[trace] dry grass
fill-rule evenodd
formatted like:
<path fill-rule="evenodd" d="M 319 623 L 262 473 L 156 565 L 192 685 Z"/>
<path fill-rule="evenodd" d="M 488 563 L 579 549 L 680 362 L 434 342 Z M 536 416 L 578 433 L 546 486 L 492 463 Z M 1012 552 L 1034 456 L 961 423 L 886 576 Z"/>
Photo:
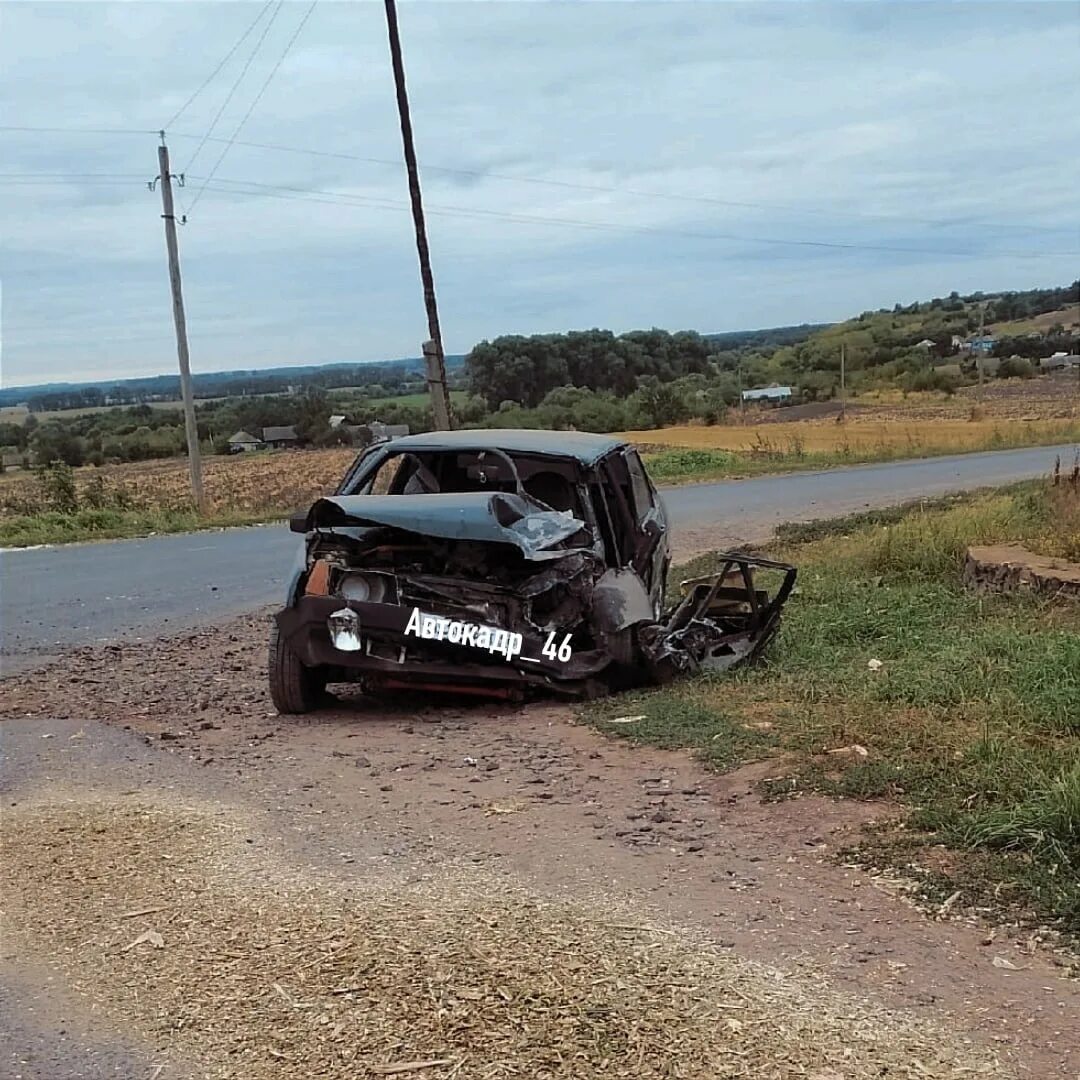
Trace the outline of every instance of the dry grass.
<path fill-rule="evenodd" d="M 683 425 L 648 431 L 622 432 L 622 436 L 639 444 L 752 452 L 765 447 L 788 453 L 820 453 L 849 455 L 853 458 L 901 456 L 1059 443 L 1080 439 L 1080 385 L 1074 375 L 989 381 L 983 388 L 967 387 L 953 396 L 933 392 L 905 394 L 898 390 L 875 391 L 852 400 L 845 423 L 838 423 L 834 415 L 791 421 L 784 420 L 784 410 L 749 410 L 735 423 L 715 426 Z M 835 413 L 836 402 L 821 404 L 822 411 Z"/>
<path fill-rule="evenodd" d="M 754 425 L 679 426 L 646 431 L 622 432 L 620 436 L 636 443 L 660 446 L 747 451 L 772 448 L 789 453 L 816 452 L 861 454 L 880 451 L 923 453 L 950 451 L 960 452 L 1014 445 L 1051 445 L 1080 438 L 1080 420 L 1047 421 L 936 419 L 897 419 L 885 420 L 856 416 L 843 425 L 830 420 Z"/>
<path fill-rule="evenodd" d="M 212 512 L 273 513 L 302 508 L 334 488 L 357 453 L 349 447 L 299 452 L 274 452 L 204 458 L 204 484 Z M 95 477 L 102 477 L 108 486 L 126 488 L 138 505 L 163 510 L 187 508 L 190 504 L 189 477 L 186 458 L 76 469 L 76 485 L 82 492 Z M 33 498 L 37 483 L 33 473 L 13 472 L 0 477 L 0 509 Z"/>
<path fill-rule="evenodd" d="M 1055 482 L 1047 491 L 1048 522 L 1044 530 L 1031 539 L 1030 547 L 1040 553 L 1080 562 L 1080 454 L 1071 468 L 1055 476 Z"/>
<path fill-rule="evenodd" d="M 1080 326 L 1080 304 L 1072 304 L 1058 310 L 1041 314 L 1031 318 L 1000 322 L 986 328 L 987 332 L 997 337 L 1016 336 L 1031 333 L 1045 333 L 1055 325 L 1060 324 L 1068 330 Z"/>
<path fill-rule="evenodd" d="M 163 1054 L 199 1058 L 207 1077 L 256 1079 L 309 1076 L 361 1080 L 411 1065 L 402 1075 L 423 1078 L 725 1078 L 846 1080 L 1006 1075 L 989 1058 L 964 1048 L 944 1031 L 837 993 L 822 984 L 749 964 L 674 929 L 643 926 L 641 913 L 544 902 L 499 883 L 451 876 L 419 886 L 400 883 L 349 892 L 306 875 L 287 876 L 267 855 L 268 842 L 243 843 L 252 834 L 234 809 L 83 800 L 6 811 L 7 933 L 31 951 L 47 953 L 71 990 L 92 1000 L 99 1015 L 155 1041 Z"/>

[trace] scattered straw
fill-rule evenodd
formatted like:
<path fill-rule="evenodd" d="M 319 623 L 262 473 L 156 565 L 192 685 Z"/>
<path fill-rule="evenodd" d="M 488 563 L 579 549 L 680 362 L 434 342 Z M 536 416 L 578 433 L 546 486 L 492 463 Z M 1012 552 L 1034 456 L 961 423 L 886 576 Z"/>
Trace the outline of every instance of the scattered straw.
<path fill-rule="evenodd" d="M 932 1027 L 737 959 L 673 929 L 634 925 L 631 911 L 566 906 L 466 879 L 354 893 L 290 879 L 222 815 L 197 810 L 87 802 L 81 805 L 22 807 L 5 813 L 6 929 L 65 973 L 68 985 L 105 1015 L 215 1078 L 352 1080 L 397 1075 L 424 1080 L 515 1078 L 718 1080 L 722 1078 L 943 1078 L 1004 1076 L 995 1064 Z M 124 948 L 142 931 L 154 947 Z"/>

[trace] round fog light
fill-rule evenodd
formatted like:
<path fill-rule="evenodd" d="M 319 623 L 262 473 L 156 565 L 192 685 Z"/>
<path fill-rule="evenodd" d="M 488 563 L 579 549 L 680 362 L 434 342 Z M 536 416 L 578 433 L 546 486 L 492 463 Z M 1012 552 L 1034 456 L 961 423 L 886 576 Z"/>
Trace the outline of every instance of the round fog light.
<path fill-rule="evenodd" d="M 362 647 L 359 618 L 355 612 L 347 608 L 343 608 L 331 614 L 327 620 L 327 624 L 332 644 L 340 651 L 359 651 Z"/>

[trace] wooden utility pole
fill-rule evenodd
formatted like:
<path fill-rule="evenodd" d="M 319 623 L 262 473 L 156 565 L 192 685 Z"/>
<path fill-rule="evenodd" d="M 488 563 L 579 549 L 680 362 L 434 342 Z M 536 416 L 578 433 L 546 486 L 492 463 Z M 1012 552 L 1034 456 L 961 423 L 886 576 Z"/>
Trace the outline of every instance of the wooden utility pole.
<path fill-rule="evenodd" d="M 440 364 L 440 353 L 434 340 L 428 340 L 423 345 L 423 354 L 427 384 L 432 401 L 433 417 L 436 430 L 450 430 L 452 426 L 449 411 L 449 399 L 446 391 L 444 370 Z"/>
<path fill-rule="evenodd" d="M 840 353 L 840 382 L 841 404 L 840 419 L 842 423 L 846 420 L 846 366 L 845 343 L 842 342 Z"/>
<path fill-rule="evenodd" d="M 159 169 L 158 181 L 160 185 L 167 248 L 174 323 L 176 336 L 191 485 L 194 502 L 199 513 L 204 514 L 206 507 L 202 480 L 201 461 L 191 382 L 186 322 L 183 301 L 175 216 L 168 150 L 161 132 L 162 144 L 158 149 Z"/>
<path fill-rule="evenodd" d="M 436 430 L 448 430 L 453 427 L 452 414 L 446 376 L 445 359 L 440 328 L 422 204 L 421 192 L 411 124 L 395 4 L 395 0 L 384 0 L 405 161 L 407 169 L 411 203 L 430 340 L 423 346 Z"/>

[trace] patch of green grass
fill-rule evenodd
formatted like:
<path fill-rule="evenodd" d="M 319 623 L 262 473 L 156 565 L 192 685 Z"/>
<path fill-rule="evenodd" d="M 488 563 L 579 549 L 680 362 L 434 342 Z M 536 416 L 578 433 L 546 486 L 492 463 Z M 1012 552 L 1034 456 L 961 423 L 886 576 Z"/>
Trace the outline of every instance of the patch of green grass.
<path fill-rule="evenodd" d="M 843 798 L 888 799 L 908 806 L 910 828 L 920 829 L 921 845 L 945 845 L 978 861 L 981 873 L 998 873 L 997 888 L 1080 933 L 1080 605 L 970 592 L 960 584 L 965 546 L 1042 535 L 1053 522 L 1044 484 L 1029 485 L 787 531 L 775 554 L 801 568 L 780 632 L 762 664 L 724 676 L 705 677 L 586 709 L 586 717 L 606 730 L 638 741 L 691 748 L 719 769 L 777 753 L 783 762 L 779 775 L 763 784 L 763 795 L 776 799 L 807 791 Z M 674 581 L 718 568 L 713 554 L 674 571 Z M 603 716 L 644 713 L 648 720 L 620 728 L 603 724 Z M 686 716 L 710 717 L 710 723 L 690 723 Z"/>
<path fill-rule="evenodd" d="M 81 509 L 68 513 L 50 511 L 29 515 L 11 515 L 0 518 L 0 547 L 17 547 L 110 539 L 135 538 L 154 534 L 177 533 L 260 523 L 268 520 L 267 514 L 227 513 L 200 518 L 193 510 L 156 510 Z"/>
<path fill-rule="evenodd" d="M 602 730 L 620 735 L 637 744 L 647 744 L 669 749 L 696 747 L 700 757 L 714 767 L 725 768 L 763 755 L 775 742 L 769 735 L 746 725 L 737 717 L 704 701 L 695 692 L 694 683 L 681 685 L 647 694 L 625 695 L 599 703 L 589 720 Z"/>
<path fill-rule="evenodd" d="M 431 404 L 431 396 L 426 392 L 415 393 L 381 397 L 367 399 L 367 404 L 374 407 L 383 407 L 395 405 L 427 409 Z M 451 390 L 449 393 L 452 405 L 461 405 L 470 398 L 468 392 L 460 390 Z M 342 387 L 342 391 L 350 389 Z M 357 389 L 363 390 L 363 388 L 352 388 Z"/>
<path fill-rule="evenodd" d="M 747 468 L 746 455 L 732 451 L 686 448 L 674 448 L 644 455 L 651 476 L 657 483 L 671 483 L 688 479 L 697 479 L 703 476 L 729 475 L 736 474 Z"/>
<path fill-rule="evenodd" d="M 912 501 L 891 507 L 862 511 L 836 518 L 815 519 L 802 522 L 781 523 L 775 530 L 776 542 L 782 546 L 801 545 L 824 539 L 849 537 L 853 533 L 871 527 L 885 527 L 900 523 L 917 511 L 937 511 L 970 504 L 986 492 L 975 491 Z M 1017 485 L 1017 490 L 1021 489 L 1023 485 Z"/>

